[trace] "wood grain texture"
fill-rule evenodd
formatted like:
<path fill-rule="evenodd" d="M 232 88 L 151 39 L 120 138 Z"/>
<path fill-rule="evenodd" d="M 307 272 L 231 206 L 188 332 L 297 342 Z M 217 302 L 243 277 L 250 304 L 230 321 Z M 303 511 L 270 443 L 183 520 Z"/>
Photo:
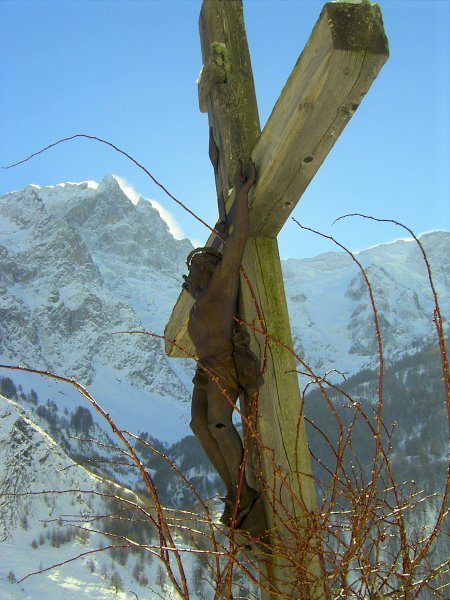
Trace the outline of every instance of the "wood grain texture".
<path fill-rule="evenodd" d="M 219 62 L 224 74 L 225 81 L 212 86 L 208 97 L 201 102 L 207 107 L 209 124 L 212 129 L 215 142 L 219 150 L 219 163 L 216 175 L 216 187 L 218 195 L 223 192 L 223 197 L 227 199 L 239 159 L 245 164 L 249 159 L 260 133 L 260 126 L 250 58 L 245 31 L 242 2 L 238 0 L 205 0 L 202 5 L 199 21 L 199 27 L 203 65 Z M 223 46 L 224 52 L 219 55 L 217 45 Z"/>
<path fill-rule="evenodd" d="M 296 370 L 297 364 L 292 350 L 292 339 L 277 242 L 275 238 L 249 238 L 244 259 L 244 267 L 254 291 L 242 280 L 242 295 L 239 305 L 239 313 L 242 320 L 257 329 L 261 328 L 253 296 L 257 299 L 264 321 L 264 327 L 269 335 L 263 385 L 259 395 L 256 427 L 264 448 L 258 450 L 252 449 L 252 464 L 261 469 L 266 488 L 263 498 L 269 528 L 273 533 L 273 538 L 295 554 L 295 549 L 300 540 L 291 534 L 296 527 L 300 538 L 303 527 L 305 537 L 309 534 L 308 521 L 304 514 L 315 509 L 316 501 L 311 471 L 311 466 Z M 288 597 L 299 597 L 299 581 L 291 565 L 284 564 L 274 556 L 272 567 L 279 582 L 278 589 Z M 321 569 L 318 557 L 312 551 L 308 557 L 309 583 L 303 575 L 304 592 L 308 598 L 324 598 L 323 587 L 317 583 L 321 577 Z M 254 337 L 253 350 L 263 357 L 265 336 L 257 333 Z"/>

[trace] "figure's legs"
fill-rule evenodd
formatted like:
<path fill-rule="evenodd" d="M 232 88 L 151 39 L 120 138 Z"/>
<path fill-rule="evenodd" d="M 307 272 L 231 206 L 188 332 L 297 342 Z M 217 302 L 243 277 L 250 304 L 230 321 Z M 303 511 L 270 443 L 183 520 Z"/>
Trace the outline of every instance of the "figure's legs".
<path fill-rule="evenodd" d="M 227 464 L 224 459 L 222 452 L 215 437 L 211 433 L 208 421 L 208 400 L 206 391 L 204 387 L 194 386 L 192 401 L 191 416 L 191 421 L 190 425 L 194 434 L 200 442 L 205 452 L 215 468 L 226 487 L 227 495 L 232 496 L 234 488 Z"/>
<path fill-rule="evenodd" d="M 233 405 L 221 392 L 217 387 L 215 381 L 208 385 L 208 405 L 207 418 L 208 428 L 211 435 L 215 440 L 226 463 L 231 480 L 233 498 L 235 493 L 239 480 L 239 468 L 242 462 L 243 448 L 241 439 L 237 431 L 232 422 Z"/>
<path fill-rule="evenodd" d="M 237 490 L 241 476 L 241 472 L 243 456 L 243 445 L 239 434 L 232 422 L 232 415 L 234 407 L 234 403 L 237 399 L 237 390 L 229 399 L 224 396 L 214 381 L 210 381 L 207 386 L 208 404 L 208 411 L 207 415 L 209 431 L 216 442 L 225 461 L 231 482 L 231 495 L 227 490 L 227 498 L 229 502 L 233 503 L 236 497 Z M 237 518 L 238 525 L 250 509 L 257 495 L 256 491 L 248 486 L 244 472 L 240 496 L 240 503 Z"/>

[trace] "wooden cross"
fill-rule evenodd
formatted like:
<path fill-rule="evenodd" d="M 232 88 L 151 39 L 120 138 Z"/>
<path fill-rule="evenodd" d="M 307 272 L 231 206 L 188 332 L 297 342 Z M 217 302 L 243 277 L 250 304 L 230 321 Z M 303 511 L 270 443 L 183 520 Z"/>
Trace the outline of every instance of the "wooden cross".
<path fill-rule="evenodd" d="M 244 24 L 241 0 L 203 0 L 199 23 L 204 68 L 198 81 L 200 109 L 208 114 L 211 131 L 210 155 L 214 164 L 218 199 L 223 198 L 228 212 L 234 199 L 231 190 L 238 159 L 246 163 L 250 156 L 256 165 L 258 179 L 249 200 L 251 236 L 247 244 L 243 265 L 253 288 L 252 293 L 246 281 L 242 281 L 238 317 L 258 330 L 268 331 L 269 338 L 259 333 L 253 333 L 252 349 L 261 357 L 266 347 L 265 383 L 259 394 L 256 428 L 263 445 L 269 451 L 260 453 L 258 459 L 265 485 L 262 504 L 271 540 L 288 548 L 296 544 L 289 521 L 304 525 L 304 538 L 310 540 L 310 552 L 305 554 L 303 574 L 295 573 L 273 555 L 265 566 L 265 585 L 274 592 L 263 592 L 263 597 L 325 598 L 324 586 L 313 582 L 321 579 L 321 565 L 315 549 L 316 539 L 310 536 L 305 514 L 315 511 L 316 503 L 294 356 L 285 348 L 293 348 L 276 236 L 342 131 L 358 107 L 388 56 L 388 47 L 379 7 L 365 0 L 361 3 L 333 2 L 326 4 L 262 132 L 260 126 Z M 196 354 L 187 332 L 188 316 L 194 300 L 182 291 L 164 332 L 167 339 L 166 351 L 169 356 L 187 356 L 180 349 Z M 221 245 L 216 235 L 212 234 L 205 245 Z M 259 307 L 259 314 L 255 307 L 255 298 Z"/>

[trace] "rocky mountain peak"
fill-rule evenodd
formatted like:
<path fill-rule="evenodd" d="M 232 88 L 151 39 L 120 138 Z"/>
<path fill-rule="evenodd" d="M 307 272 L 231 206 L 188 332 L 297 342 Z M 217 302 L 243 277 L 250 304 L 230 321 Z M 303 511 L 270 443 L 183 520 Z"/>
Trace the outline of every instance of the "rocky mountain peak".
<path fill-rule="evenodd" d="M 128 397 L 128 409 L 133 402 L 137 407 L 128 412 L 131 418 L 128 424 L 132 430 L 145 413 L 155 413 L 155 406 L 163 406 L 169 397 L 174 404 L 175 430 L 185 426 L 183 402 L 188 401 L 191 375 L 179 377 L 164 354 L 160 341 L 143 335 L 116 335 L 115 332 L 148 330 L 161 333 L 181 287 L 185 257 L 192 247 L 188 240 L 176 241 L 169 232 L 166 224 L 147 200 L 133 205 L 113 176 L 106 176 L 100 185 L 87 184 L 64 184 L 42 188 L 31 186 L 0 198 L 0 252 L 3 258 L 0 268 L 0 312 L 1 318 L 0 355 L 5 362 L 25 365 L 70 376 L 101 391 L 101 399 L 105 393 L 105 376 L 114 390 L 113 395 Z"/>

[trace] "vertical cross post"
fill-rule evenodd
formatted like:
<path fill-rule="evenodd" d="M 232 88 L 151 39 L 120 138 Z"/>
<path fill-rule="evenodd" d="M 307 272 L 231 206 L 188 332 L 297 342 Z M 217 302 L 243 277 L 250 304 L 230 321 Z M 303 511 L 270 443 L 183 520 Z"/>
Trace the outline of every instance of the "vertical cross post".
<path fill-rule="evenodd" d="M 252 346 L 257 356 L 265 357 L 265 383 L 260 391 L 257 410 L 256 429 L 264 448 L 252 447 L 250 471 L 257 472 L 272 551 L 264 558 L 260 555 L 261 582 L 266 589 L 263 593 L 263 598 L 272 598 L 271 587 L 274 594 L 281 592 L 290 597 L 322 598 L 321 585 L 316 583 L 322 578 L 319 557 L 312 549 L 317 549 L 317 540 L 305 541 L 310 534 L 308 519 L 304 515 L 315 510 L 315 498 L 294 357 L 286 348 L 293 348 L 276 237 L 253 237 L 248 241 L 243 264 L 252 288 L 245 279 L 241 280 L 241 296 L 239 302 L 239 318 L 257 330 L 267 330 L 272 337 L 267 339 L 262 333 L 254 333 Z M 210 130 L 217 150 L 215 172 L 218 197 L 228 199 L 238 160 L 247 163 L 260 135 L 260 127 L 250 59 L 243 20 L 242 1 L 204 0 L 199 23 L 203 63 L 203 68 L 199 82 L 199 99 L 201 111 L 208 112 Z M 309 546 L 304 557 L 304 572 L 297 572 L 277 555 L 277 548 L 295 552 L 303 543 Z M 241 410 L 248 411 L 241 402 Z"/>

